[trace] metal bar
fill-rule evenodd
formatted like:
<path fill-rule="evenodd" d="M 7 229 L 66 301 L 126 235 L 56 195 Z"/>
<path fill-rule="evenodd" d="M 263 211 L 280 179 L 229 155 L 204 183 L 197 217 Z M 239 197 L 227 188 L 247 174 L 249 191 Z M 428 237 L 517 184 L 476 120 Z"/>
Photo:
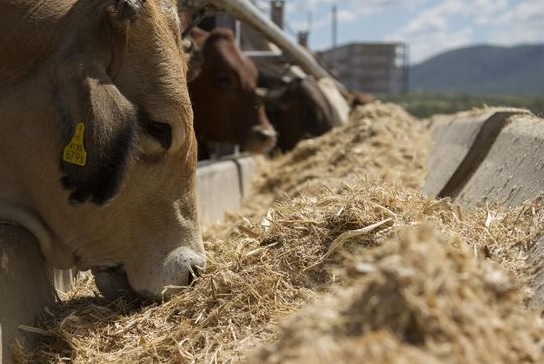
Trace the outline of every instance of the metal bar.
<path fill-rule="evenodd" d="M 196 11 L 206 8 L 208 13 L 219 12 L 225 12 L 235 17 L 259 31 L 270 41 L 276 44 L 292 61 L 296 63 L 307 73 L 319 79 L 325 77 L 332 78 L 307 51 L 285 35 L 283 31 L 269 19 L 262 14 L 253 4 L 247 0 L 179 0 L 180 7 L 185 7 Z"/>
<path fill-rule="evenodd" d="M 282 52 L 270 51 L 268 51 L 248 50 L 243 53 L 249 57 L 280 57 L 284 58 L 284 54 Z"/>

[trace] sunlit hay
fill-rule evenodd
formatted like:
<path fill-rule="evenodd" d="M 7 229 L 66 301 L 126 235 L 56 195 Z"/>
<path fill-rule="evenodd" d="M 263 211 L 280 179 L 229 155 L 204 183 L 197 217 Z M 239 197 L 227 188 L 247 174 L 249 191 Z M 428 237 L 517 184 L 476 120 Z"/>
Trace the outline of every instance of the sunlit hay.
<path fill-rule="evenodd" d="M 382 104 L 378 102 L 356 108 L 352 113 L 348 123 L 331 131 L 322 137 L 303 141 L 290 153 L 277 158 L 264 166 L 262 175 L 257 180 L 257 194 L 272 193 L 276 196 L 282 193 L 286 193 L 292 196 L 314 184 L 320 187 L 325 181 L 331 185 L 358 178 L 363 178 L 370 181 L 384 181 L 408 188 L 418 188 L 422 186 L 425 175 L 425 165 L 430 144 L 430 133 L 421 122 L 415 119 L 398 106 L 391 104 Z"/>
<path fill-rule="evenodd" d="M 334 139 L 328 134 L 315 140 L 322 145 L 305 158 L 293 157 L 306 147 L 304 142 L 291 153 L 271 161 L 263 161 L 254 187 L 256 192 L 240 213 L 231 214 L 225 222 L 204 230 L 208 258 L 207 270 L 190 289 L 183 290 L 169 301 L 144 307 L 120 301 L 109 303 L 96 296 L 94 288 L 80 290 L 61 304 L 45 312 L 38 328 L 43 331 L 41 343 L 35 352 L 22 352 L 23 361 L 56 363 L 159 362 L 186 363 L 241 362 L 261 344 L 284 339 L 285 331 L 278 326 L 282 320 L 334 289 L 357 290 L 362 279 L 373 276 L 385 253 L 400 257 L 411 250 L 398 243 L 386 243 L 414 226 L 423 226 L 445 246 L 447 254 L 437 255 L 437 266 L 451 267 L 456 265 L 456 251 L 478 270 L 482 261 L 495 260 L 519 279 L 509 279 L 508 294 L 503 297 L 504 303 L 518 311 L 526 277 L 526 249 L 542 234 L 543 202 L 538 200 L 516 209 L 489 206 L 466 212 L 451 205 L 448 201 L 428 199 L 415 191 L 423 182 L 428 132 L 396 105 L 378 105 L 359 109 L 363 116 L 334 131 Z M 383 362 L 415 362 L 422 357 L 435 358 L 436 353 L 425 346 L 415 346 L 394 330 L 395 322 L 388 325 L 383 321 L 354 344 L 390 359 Z M 431 273 L 402 282 L 406 285 L 401 291 L 411 291 L 445 278 Z M 349 336 L 343 335 L 338 338 L 338 360 L 350 361 Z M 362 152 L 335 158 L 338 168 L 331 168 L 330 157 L 344 149 L 357 149 L 357 142 Z M 471 345 L 463 338 L 448 337 L 444 338 L 444 347 L 460 345 Z M 396 305 L 397 312 L 413 312 L 412 301 L 401 301 Z M 525 317 L 530 329 L 539 316 L 527 310 Z M 434 241 L 430 239 L 407 239 L 419 248 Z M 453 270 L 452 281 L 465 280 L 463 271 Z M 353 142 L 354 130 L 369 136 Z M 503 321 L 491 314 L 489 325 Z M 387 313 L 389 305 L 375 306 L 377 316 L 381 307 Z M 428 342 L 434 342 L 433 335 L 441 331 L 429 331 Z M 366 158 L 375 157 L 378 163 L 360 162 Z M 397 157 L 410 154 L 411 158 Z M 496 277 L 507 277 L 503 272 Z"/>
<path fill-rule="evenodd" d="M 362 359 L 370 363 L 540 363 L 544 361 L 543 348 L 544 326 L 540 318 L 522 309 L 520 292 L 510 276 L 492 262 L 477 260 L 467 245 L 461 249 L 452 247 L 452 243 L 427 226 L 413 229 L 403 229 L 397 238 L 372 251 L 364 258 L 353 263 L 350 271 L 353 278 L 348 289 L 338 289 L 320 302 L 295 315 L 283 328 L 277 341 L 260 349 L 252 358 L 253 363 L 352 363 Z"/>
<path fill-rule="evenodd" d="M 148 357 L 158 361 L 230 362 L 242 360 L 258 343 L 272 340 L 278 333 L 277 323 L 282 318 L 334 287 L 359 287 L 360 275 L 373 273 L 387 262 L 409 276 L 403 280 L 393 274 L 381 283 L 392 290 L 373 311 L 374 316 L 385 315 L 382 323 L 373 325 L 373 330 L 388 330 L 397 323 L 386 324 L 392 302 L 396 302 L 394 319 L 405 310 L 410 316 L 415 304 L 398 295 L 404 292 L 417 292 L 440 283 L 449 289 L 450 284 L 468 291 L 467 301 L 459 302 L 460 308 L 470 310 L 495 303 L 486 296 L 473 295 L 470 290 L 477 290 L 481 294 L 486 286 L 491 292 L 504 290 L 500 303 L 516 312 L 522 308 L 516 282 L 498 268 L 489 271 L 481 262 L 506 250 L 516 251 L 518 245 L 529 244 L 543 231 L 536 226 L 543 211 L 542 202 L 537 201 L 528 208 L 505 210 L 463 212 L 442 201 L 429 200 L 414 192 L 361 182 L 338 191 L 317 195 L 303 194 L 293 199 L 286 198 L 278 202 L 263 220 L 244 220 L 238 227 L 234 226 L 225 240 L 208 243 L 209 269 L 192 289 L 185 290 L 168 302 L 140 309 L 122 306 L 122 300 L 107 308 L 99 299 L 67 302 L 53 311 L 55 318 L 45 325 L 51 337 L 46 337 L 35 359 L 60 363 L 63 357 L 70 357 L 76 363 L 140 361 Z M 417 225 L 430 236 L 436 236 L 442 248 L 435 247 L 432 239 L 404 238 L 405 245 L 386 242 Z M 492 312 L 486 316 L 477 311 L 489 325 L 498 325 L 505 329 L 494 334 L 502 335 L 507 331 L 520 338 L 516 325 L 509 331 L 510 322 Z M 430 343 L 436 333 L 445 345 L 480 345 L 459 337 L 446 336 L 438 329 L 426 334 Z M 528 311 L 523 313 L 523 325 L 530 329 L 539 320 L 537 315 Z M 378 223 L 382 224 L 360 235 L 356 234 L 339 244 L 340 237 L 351 231 L 358 231 Z M 436 318 L 436 325 L 443 323 L 451 331 L 452 319 L 445 316 Z M 414 345 L 406 337 L 397 337 L 398 345 Z M 429 355 L 436 355 L 427 346 L 418 348 Z M 448 289 L 443 299 L 450 297 L 453 305 L 456 299 Z M 490 221 L 489 213 L 502 218 Z M 399 356 L 406 351 L 416 356 L 410 349 L 401 349 Z M 470 331 L 470 320 L 463 322 Z M 438 309 L 444 309 L 438 301 Z"/>

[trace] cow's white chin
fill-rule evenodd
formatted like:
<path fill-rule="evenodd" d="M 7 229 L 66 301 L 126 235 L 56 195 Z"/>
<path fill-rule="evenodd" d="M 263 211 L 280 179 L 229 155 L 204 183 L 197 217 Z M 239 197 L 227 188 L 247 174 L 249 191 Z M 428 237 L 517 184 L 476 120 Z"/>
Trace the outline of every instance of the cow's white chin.
<path fill-rule="evenodd" d="M 200 271 L 204 270 L 206 263 L 205 256 L 187 247 L 179 247 L 166 255 L 158 259 L 155 265 L 150 264 L 143 265 L 140 259 L 136 259 L 134 263 L 128 262 L 125 265 L 126 276 L 131 289 L 140 296 L 155 300 L 168 298 L 174 293 L 181 288 L 189 286 L 197 277 Z M 146 260 L 147 263 L 154 260 Z"/>
<path fill-rule="evenodd" d="M 276 144 L 277 139 L 275 133 L 273 135 L 267 138 L 251 137 L 242 147 L 243 150 L 249 152 L 257 154 L 266 154 L 272 150 Z"/>

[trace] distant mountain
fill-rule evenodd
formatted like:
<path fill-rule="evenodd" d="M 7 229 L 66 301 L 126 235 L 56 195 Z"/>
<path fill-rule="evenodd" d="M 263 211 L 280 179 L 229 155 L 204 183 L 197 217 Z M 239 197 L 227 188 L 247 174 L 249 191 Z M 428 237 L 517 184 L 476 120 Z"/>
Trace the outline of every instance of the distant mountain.
<path fill-rule="evenodd" d="M 483 95 L 497 95 L 544 96 L 544 44 L 537 45 L 524 45 L 513 47 L 504 47 L 484 45 L 458 49 L 441 54 L 419 64 L 410 67 L 410 92 L 428 92 Z"/>

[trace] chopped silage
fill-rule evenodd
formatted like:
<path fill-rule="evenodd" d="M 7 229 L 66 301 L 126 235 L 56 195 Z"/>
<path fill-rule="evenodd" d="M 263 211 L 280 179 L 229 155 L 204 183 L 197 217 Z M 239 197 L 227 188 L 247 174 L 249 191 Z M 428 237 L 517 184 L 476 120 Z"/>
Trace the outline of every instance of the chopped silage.
<path fill-rule="evenodd" d="M 456 242 L 462 246 L 453 247 L 448 238 L 430 225 L 402 229 L 396 238 L 369 252 L 369 256 L 362 257 L 351 263 L 349 288 L 339 289 L 321 301 L 297 314 L 282 329 L 277 342 L 260 349 L 252 358 L 252 363 L 355 363 L 364 358 L 364 362 L 375 363 L 540 363 L 544 358 L 544 330 L 540 321 L 529 324 L 527 312 L 522 308 L 520 291 L 510 276 L 496 264 L 477 259 L 468 245 L 462 240 Z"/>
<path fill-rule="evenodd" d="M 428 199 L 415 191 L 422 183 L 430 134 L 426 128 L 395 105 L 374 104 L 355 110 L 349 123 L 319 138 L 301 143 L 293 152 L 270 161 L 263 161 L 255 186 L 256 194 L 241 213 L 232 215 L 222 224 L 205 229 L 208 269 L 190 289 L 184 290 L 165 303 L 138 308 L 119 301 L 109 304 L 93 294 L 92 285 L 42 315 L 41 344 L 36 352 L 16 351 L 21 362 L 175 362 L 242 362 L 249 356 L 252 362 L 326 362 L 353 362 L 362 355 L 382 363 L 450 362 L 455 363 L 542 362 L 543 326 L 537 313 L 523 309 L 523 299 L 527 297 L 525 249 L 542 234 L 544 204 L 541 199 L 514 210 L 491 205 L 465 212 L 444 201 Z M 286 325 L 280 322 L 302 308 Z"/>

